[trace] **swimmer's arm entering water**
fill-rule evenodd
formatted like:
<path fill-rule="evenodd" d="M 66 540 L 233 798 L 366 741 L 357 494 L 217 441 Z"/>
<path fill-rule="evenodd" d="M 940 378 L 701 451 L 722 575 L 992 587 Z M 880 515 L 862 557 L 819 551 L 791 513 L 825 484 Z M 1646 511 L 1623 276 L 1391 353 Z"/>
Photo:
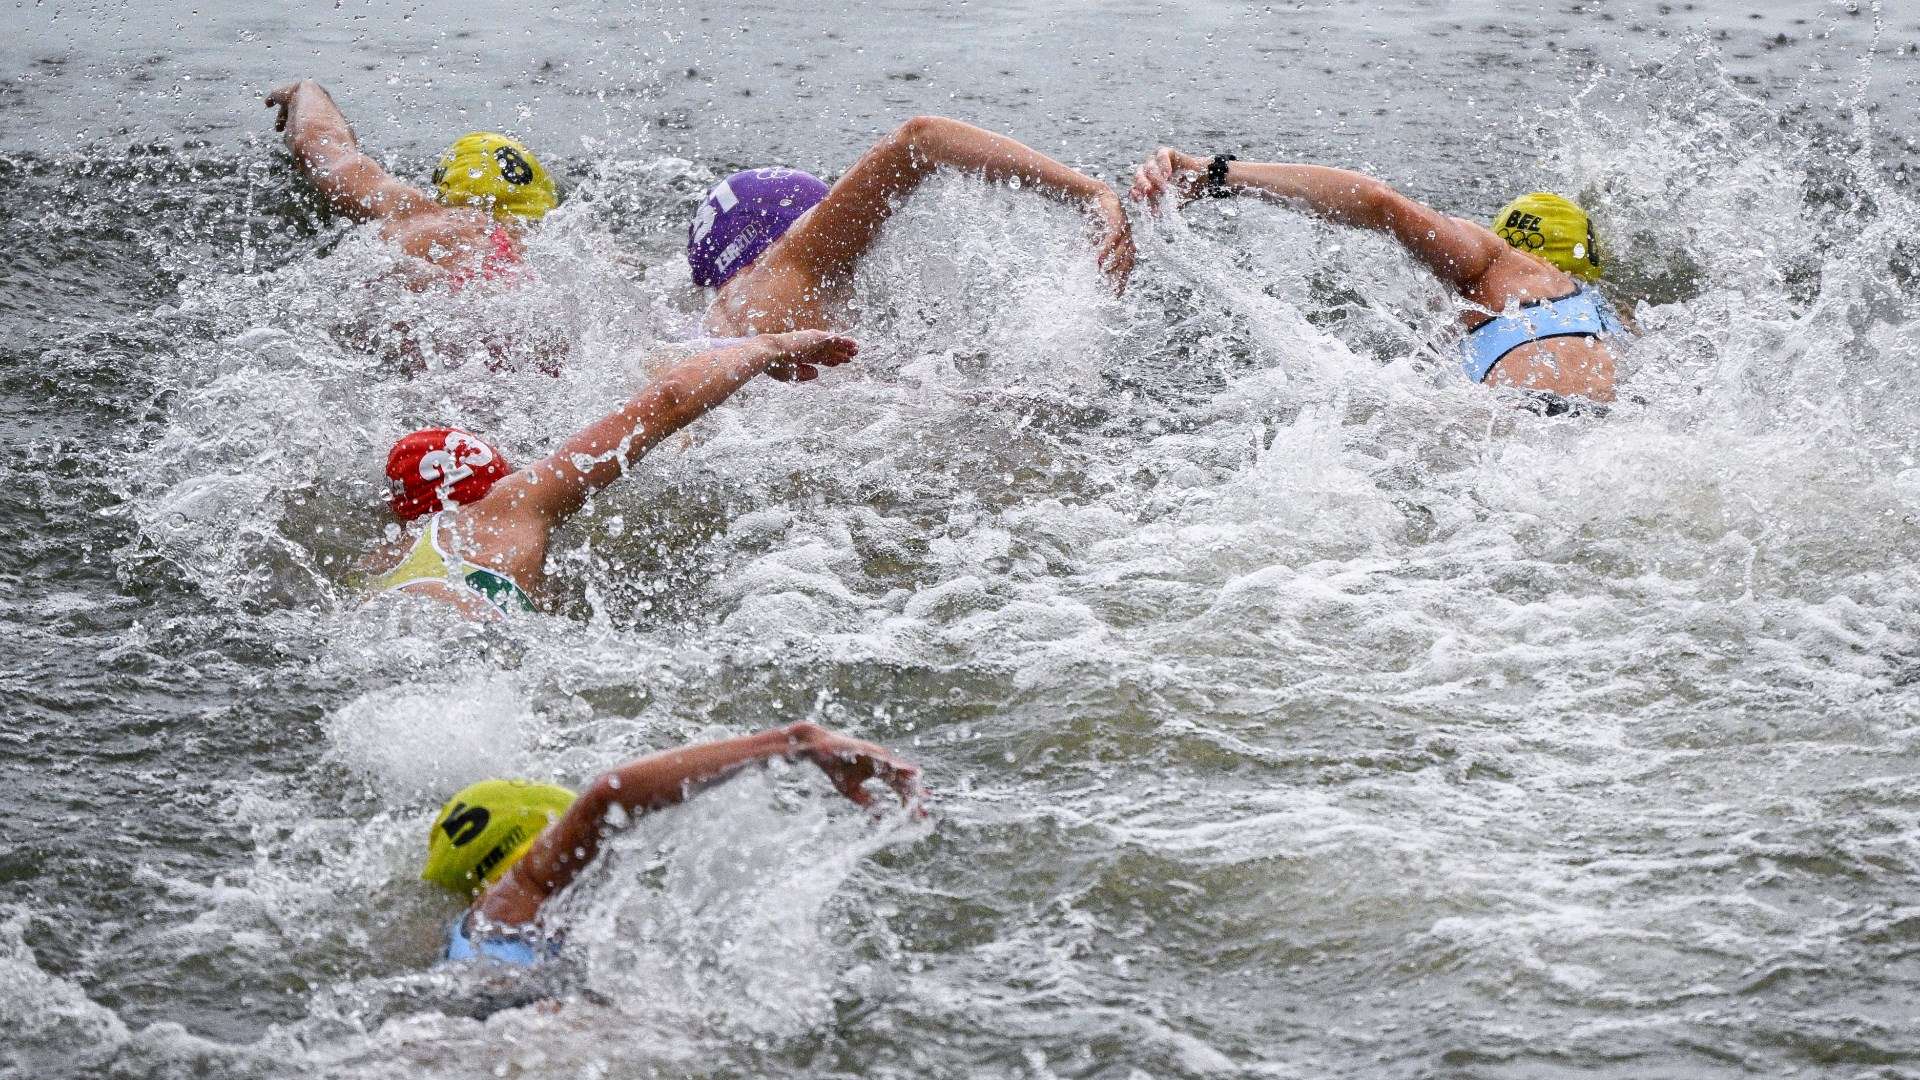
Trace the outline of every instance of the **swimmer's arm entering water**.
<path fill-rule="evenodd" d="M 423 210 L 440 208 L 431 194 L 397 179 L 361 150 L 351 127 L 326 90 L 314 80 L 304 80 L 272 90 L 266 97 L 267 108 L 279 107 L 275 130 L 283 132 L 297 167 L 336 211 L 362 221 L 405 217 Z"/>
<path fill-rule="evenodd" d="M 801 267 L 815 279 L 829 284 L 845 282 L 901 200 L 942 168 L 973 174 L 994 183 L 1015 182 L 1085 211 L 1100 223 L 1097 261 L 1117 289 L 1123 289 L 1135 258 L 1129 223 L 1117 194 L 1107 184 L 1081 173 L 1013 139 L 943 116 L 914 116 L 874 146 L 835 183 L 825 198 L 767 253 L 775 261 Z"/>
<path fill-rule="evenodd" d="M 597 492 L 617 480 L 652 447 L 716 407 L 753 378 L 763 372 L 786 381 L 812 381 L 822 366 L 836 366 L 851 360 L 859 349 L 853 339 L 813 329 L 761 336 L 689 358 L 657 377 L 618 411 L 600 419 L 566 441 L 554 454 L 501 480 L 469 514 L 491 518 L 495 526 L 531 515 L 543 529 L 556 528 Z"/>
<path fill-rule="evenodd" d="M 1315 165 L 1229 161 L 1224 182 L 1226 190 L 1269 198 L 1334 222 L 1388 234 L 1443 281 L 1462 293 L 1469 293 L 1496 263 L 1512 253 L 1510 247 L 1488 228 L 1444 214 L 1404 195 L 1380 180 L 1358 172 Z M 1138 169 L 1130 194 L 1144 202 L 1171 191 L 1187 202 L 1204 194 L 1209 160 L 1164 147 Z"/>
<path fill-rule="evenodd" d="M 534 920 L 545 900 L 570 884 L 598 854 L 609 812 L 616 808 L 635 816 L 671 807 L 751 766 L 777 758 L 811 761 L 823 771 L 842 794 L 859 805 L 869 805 L 873 797 L 863 787 L 870 778 L 886 783 L 909 805 L 921 797 L 918 769 L 878 746 L 838 734 L 816 724 L 803 722 L 751 735 L 662 752 L 630 762 L 597 778 L 509 871 L 475 901 L 474 909 L 496 923 L 521 924 Z"/>

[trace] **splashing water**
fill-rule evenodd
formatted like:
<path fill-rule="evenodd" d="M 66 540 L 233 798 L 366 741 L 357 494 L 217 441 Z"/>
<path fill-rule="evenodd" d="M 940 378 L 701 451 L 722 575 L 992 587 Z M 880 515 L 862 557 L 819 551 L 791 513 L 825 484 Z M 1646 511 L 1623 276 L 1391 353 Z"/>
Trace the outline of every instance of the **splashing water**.
<path fill-rule="evenodd" d="M 360 607 L 356 562 L 385 529 L 378 472 L 392 437 L 427 422 L 472 426 L 524 462 L 633 393 L 697 321 L 700 301 L 675 261 L 686 209 L 735 156 L 657 152 L 633 135 L 559 168 L 584 178 L 530 246 L 528 287 L 457 295 L 382 288 L 395 260 L 365 233 L 321 220 L 264 153 L 86 151 L 6 161 L 43 266 L 111 248 L 133 266 L 112 304 L 50 324 L 33 352 L 8 339 L 8 401 L 57 396 L 78 419 L 29 417 L 41 439 L 12 463 L 7 527 L 58 588 L 21 603 L 21 759 L 61 784 L 84 760 L 124 762 L 112 779 L 60 790 L 99 847 L 61 862 L 60 839 L 24 829 L 0 928 L 0 1072 L 142 1075 L 1005 1075 L 1148 1076 L 1893 1075 L 1914 1065 L 1915 671 L 1920 585 L 1908 558 L 1920 516 L 1915 200 L 1864 97 L 1817 116 L 1826 84 L 1753 87 L 1714 40 L 1673 37 L 1585 70 L 1524 153 L 1483 146 L 1502 173 L 1409 189 L 1472 217 L 1521 184 L 1575 192 L 1594 210 L 1621 294 L 1645 331 L 1622 358 L 1622 400 L 1606 418 L 1539 418 L 1457 378 L 1451 301 L 1387 244 L 1257 204 L 1211 204 L 1138 226 L 1144 265 L 1125 299 L 1105 295 L 1074 213 L 954 178 L 909 201 L 863 269 L 854 310 L 861 359 L 810 386 L 756 385 L 645 460 L 554 544 L 559 615 L 472 628 L 403 602 Z M 564 903 L 568 962 L 529 978 L 432 966 L 451 903 L 416 880 L 423 838 L 439 801 L 470 779 L 507 774 L 577 784 L 628 755 L 807 717 L 891 744 L 927 766 L 941 813 L 930 827 L 851 812 L 805 767 L 754 774 L 634 825 Z M 62 650 L 97 658 L 97 674 L 50 692 L 35 676 Z M 565 342 L 557 376 L 487 340 Z M 84 514 L 44 517 L 71 476 L 85 478 Z M 1909 79 L 1906 55 L 1884 46 L 1868 73 Z M 202 178 L 192 199 L 161 182 L 184 167 Z M 981 94 L 984 119 L 1023 113 Z"/>

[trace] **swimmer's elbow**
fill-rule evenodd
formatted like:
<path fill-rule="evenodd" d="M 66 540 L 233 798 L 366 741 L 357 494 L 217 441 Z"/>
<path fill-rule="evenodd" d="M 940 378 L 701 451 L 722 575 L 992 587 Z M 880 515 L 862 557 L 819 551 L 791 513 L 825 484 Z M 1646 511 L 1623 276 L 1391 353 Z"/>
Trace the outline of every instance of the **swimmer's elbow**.
<path fill-rule="evenodd" d="M 948 118 L 931 114 L 921 114 L 909 118 L 896 129 L 894 136 L 897 141 L 909 144 L 923 143 L 937 137 L 952 127 L 956 122 Z"/>
<path fill-rule="evenodd" d="M 661 377 L 648 387 L 645 413 L 650 413 L 652 419 L 669 421 L 670 426 L 678 426 L 676 422 L 689 408 L 696 395 L 696 390 L 691 380 L 683 373 L 675 372 Z M 643 421 L 649 418 L 643 415 Z"/>
<path fill-rule="evenodd" d="M 1368 176 L 1356 186 L 1353 204 L 1354 223 L 1378 229 L 1390 229 L 1418 214 L 1421 207 L 1384 182 Z"/>
<path fill-rule="evenodd" d="M 684 793 L 679 787 L 664 791 L 658 782 L 650 783 L 644 773 L 629 769 L 624 777 L 620 769 L 601 774 L 581 794 L 577 802 L 586 818 L 598 827 L 610 811 L 617 807 L 628 814 L 643 814 L 672 805 L 682 800 Z"/>
<path fill-rule="evenodd" d="M 601 822 L 608 810 L 620 804 L 618 797 L 622 788 L 616 772 L 608 772 L 600 775 L 580 793 L 577 803 L 584 817 L 596 826 Z"/>
<path fill-rule="evenodd" d="M 965 126 L 958 121 L 938 115 L 922 114 L 910 118 L 898 127 L 888 141 L 896 155 L 923 167 L 943 159 L 945 148 L 953 141 L 955 133 Z"/>

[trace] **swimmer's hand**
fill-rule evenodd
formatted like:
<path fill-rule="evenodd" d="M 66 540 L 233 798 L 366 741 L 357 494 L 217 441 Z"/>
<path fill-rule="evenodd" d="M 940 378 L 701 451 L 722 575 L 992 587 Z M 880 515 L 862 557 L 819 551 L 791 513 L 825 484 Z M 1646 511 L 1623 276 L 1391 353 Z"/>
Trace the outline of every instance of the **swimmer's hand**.
<path fill-rule="evenodd" d="M 326 89 L 314 79 L 303 79 L 274 89 L 266 95 L 265 104 L 267 108 L 277 108 L 275 132 L 288 132 L 290 122 L 298 128 L 304 110 L 313 109 L 336 115 L 338 111 Z M 340 125 L 347 130 L 349 142 L 353 139 L 350 125 L 346 124 L 344 117 L 339 117 Z M 289 137 L 294 137 L 299 132 L 290 132 Z"/>
<path fill-rule="evenodd" d="M 1098 265 L 1112 282 L 1116 293 L 1123 293 L 1136 259 L 1136 252 L 1131 233 L 1131 226 L 1119 196 L 1106 187 L 1096 199 L 1091 210 L 1101 229 L 1097 252 Z"/>
<path fill-rule="evenodd" d="M 850 337 L 819 330 L 802 330 L 756 337 L 755 343 L 770 348 L 773 354 L 764 370 L 768 376 L 781 381 L 803 382 L 817 379 L 820 367 L 840 366 L 852 359 L 858 353 L 858 344 Z"/>
<path fill-rule="evenodd" d="M 872 806 L 873 798 L 864 785 L 870 780 L 878 779 L 894 791 L 905 805 L 919 812 L 924 812 L 920 805 L 926 794 L 920 780 L 920 770 L 877 745 L 841 735 L 812 722 L 799 722 L 788 727 L 787 733 L 799 754 L 810 760 L 823 771 L 841 794 L 860 806 Z"/>
<path fill-rule="evenodd" d="M 283 133 L 287 123 L 289 106 L 294 92 L 299 84 L 288 85 L 269 91 L 265 98 L 265 105 L 269 108 L 277 108 L 274 131 Z"/>
<path fill-rule="evenodd" d="M 1161 147 L 1138 168 L 1130 192 L 1132 198 L 1147 205 L 1157 212 L 1162 198 L 1170 193 L 1176 197 L 1177 205 L 1184 205 L 1199 197 L 1205 184 L 1209 160 L 1168 147 Z"/>
<path fill-rule="evenodd" d="M 265 96 L 265 105 L 269 108 L 276 108 L 275 132 L 284 132 L 287 126 L 292 99 L 302 86 L 302 82 L 295 82 L 272 90 Z"/>

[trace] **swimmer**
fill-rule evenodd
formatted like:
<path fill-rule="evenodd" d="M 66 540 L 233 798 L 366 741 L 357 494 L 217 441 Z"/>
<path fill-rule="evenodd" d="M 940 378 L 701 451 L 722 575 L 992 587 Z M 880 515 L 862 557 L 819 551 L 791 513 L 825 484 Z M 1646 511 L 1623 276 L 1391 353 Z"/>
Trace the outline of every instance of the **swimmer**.
<path fill-rule="evenodd" d="M 1440 213 L 1361 173 L 1307 164 L 1241 162 L 1226 154 L 1207 159 L 1163 147 L 1138 168 L 1130 194 L 1146 203 L 1172 192 L 1183 205 L 1201 196 L 1259 195 L 1338 223 L 1386 233 L 1467 302 L 1461 366 L 1473 382 L 1520 388 L 1544 396 L 1550 411 L 1561 411 L 1572 399 L 1603 404 L 1614 400 L 1616 359 L 1606 339 L 1627 329 L 1606 299 L 1588 285 L 1600 277 L 1601 263 L 1589 219 L 1573 202 L 1547 192 L 1524 195 L 1499 212 L 1491 228 Z"/>
<path fill-rule="evenodd" d="M 394 444 L 387 461 L 388 506 L 409 528 L 393 543 L 370 557 L 372 595 L 400 593 L 446 602 L 471 619 L 491 619 L 535 609 L 545 581 L 550 536 L 595 493 L 617 480 L 650 449 L 712 409 L 760 373 L 785 381 L 813 381 L 820 369 L 852 360 L 858 347 L 851 338 L 810 330 L 756 337 L 688 357 L 653 379 L 621 409 L 600 419 L 565 441 L 550 455 L 522 469 L 513 469 L 499 450 L 472 433 L 451 427 L 413 431 Z"/>
<path fill-rule="evenodd" d="M 338 212 L 361 222 L 378 221 L 381 237 L 424 264 L 434 266 L 456 288 L 474 279 L 493 281 L 514 277 L 523 257 L 524 229 L 558 205 L 557 190 L 550 174 L 524 145 L 499 133 L 475 132 L 460 137 L 443 153 L 433 173 L 434 194 L 398 179 L 360 149 L 353 130 L 326 90 L 314 80 L 303 80 L 271 91 L 265 105 L 278 110 L 275 130 L 283 132 L 297 168 Z M 425 288 L 434 275 L 412 275 L 410 285 Z"/>
<path fill-rule="evenodd" d="M 1096 262 L 1118 291 L 1124 288 L 1135 258 L 1129 220 L 1114 189 L 1012 139 L 948 118 L 924 116 L 911 119 L 876 144 L 830 187 L 808 173 L 786 168 L 751 169 L 725 178 L 708 192 L 689 227 L 688 258 L 695 284 L 716 290 L 705 315 L 705 332 L 719 336 L 836 327 L 858 264 L 901 201 L 942 169 L 1029 189 L 1082 210 L 1098 230 Z"/>
<path fill-rule="evenodd" d="M 487 960 L 530 967 L 558 951 L 554 927 L 542 924 L 543 907 L 593 862 L 612 823 L 673 806 L 751 766 L 777 759 L 812 762 L 839 792 L 858 805 L 871 806 L 874 796 L 865 786 L 874 779 L 886 785 L 915 810 L 923 797 L 918 770 L 876 745 L 845 737 L 814 723 L 802 722 L 754 734 L 649 755 L 601 775 L 579 795 L 557 786 L 509 780 L 484 781 L 465 788 L 445 804 L 432 825 L 422 879 L 445 887 L 470 903 L 448 927 L 444 958 L 453 961 Z"/>

